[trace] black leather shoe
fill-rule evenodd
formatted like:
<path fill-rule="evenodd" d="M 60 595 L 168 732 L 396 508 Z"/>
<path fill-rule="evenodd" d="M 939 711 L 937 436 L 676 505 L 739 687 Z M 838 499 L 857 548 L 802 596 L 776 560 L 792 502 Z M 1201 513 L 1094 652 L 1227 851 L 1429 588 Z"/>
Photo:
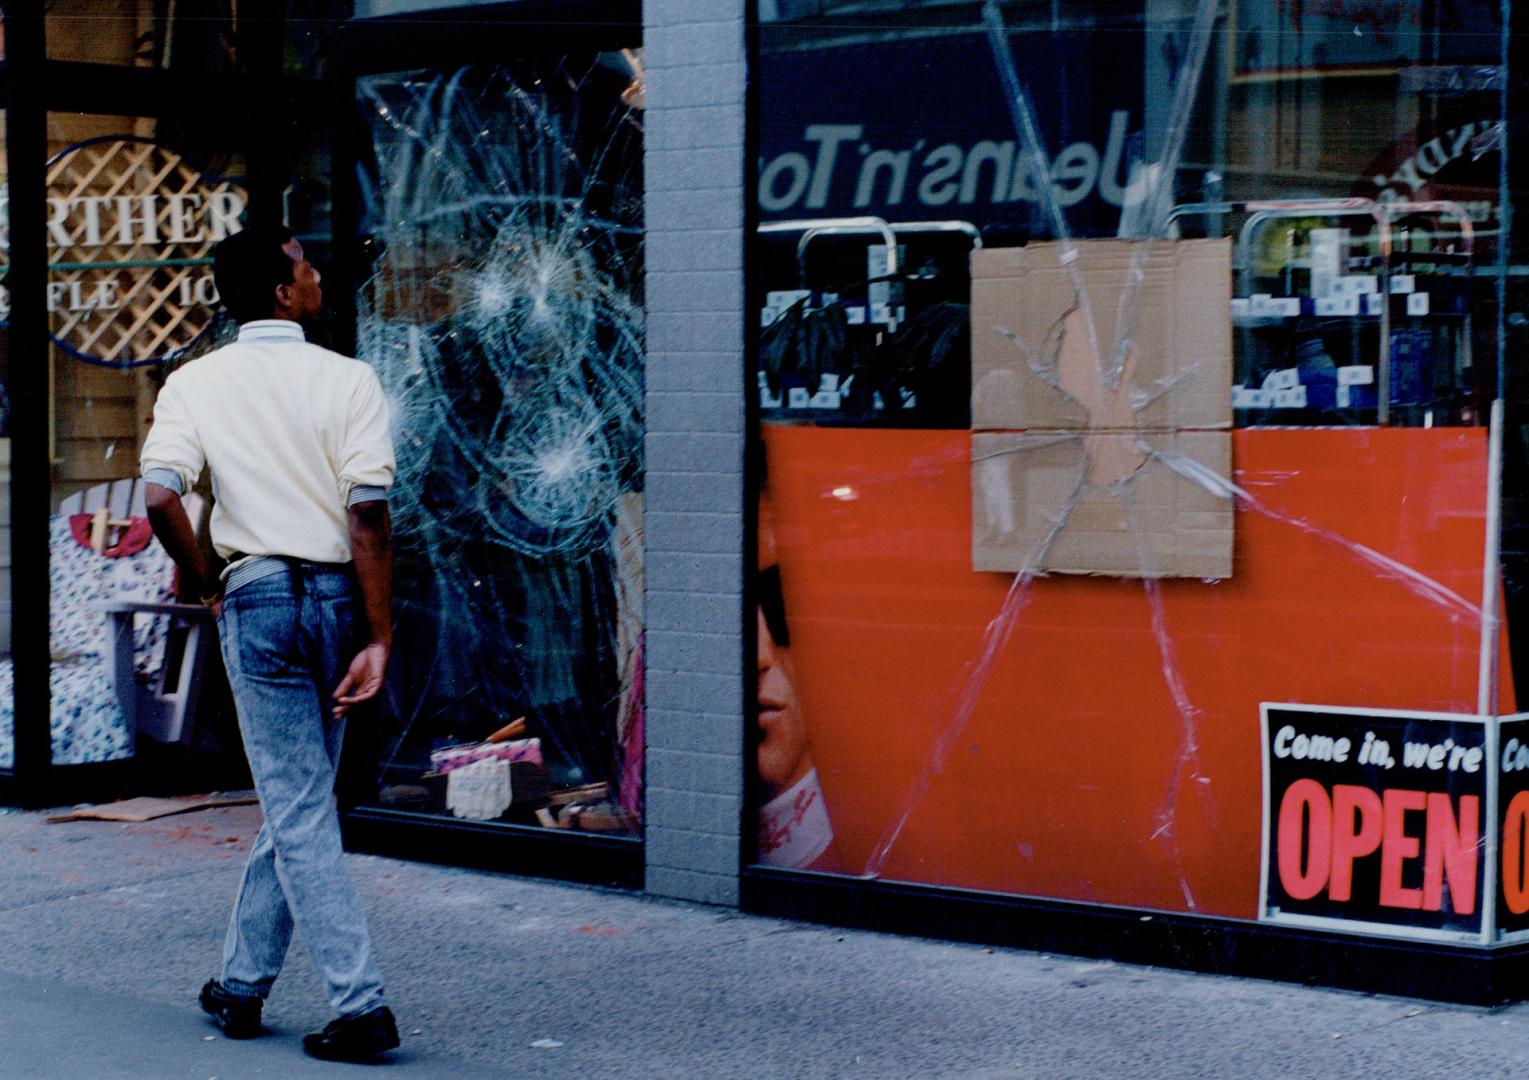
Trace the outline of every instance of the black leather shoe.
<path fill-rule="evenodd" d="M 208 981 L 201 990 L 199 1000 L 201 1007 L 228 1038 L 243 1039 L 255 1037 L 261 1033 L 262 998 L 233 994 L 214 978 Z"/>
<path fill-rule="evenodd" d="M 304 1050 L 311 1056 L 325 1060 L 365 1063 L 399 1046 L 400 1041 L 394 1017 L 386 1006 L 380 1006 L 365 1013 L 332 1021 L 321 1032 L 306 1035 L 303 1040 Z"/>

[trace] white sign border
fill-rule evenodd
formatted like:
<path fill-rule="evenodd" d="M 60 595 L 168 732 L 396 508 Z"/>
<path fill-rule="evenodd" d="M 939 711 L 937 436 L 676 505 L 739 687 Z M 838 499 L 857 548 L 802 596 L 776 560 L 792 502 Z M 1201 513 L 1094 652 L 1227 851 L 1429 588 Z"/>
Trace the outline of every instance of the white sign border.
<path fill-rule="evenodd" d="M 1498 772 L 1497 727 L 1500 718 L 1484 714 L 1344 706 L 1329 706 L 1289 702 L 1260 702 L 1261 824 L 1259 893 L 1257 922 L 1333 931 L 1358 936 L 1488 946 L 1507 943 L 1503 939 L 1494 940 L 1496 904 L 1496 813 Z M 1268 719 L 1270 709 L 1299 712 L 1398 719 L 1415 719 L 1482 724 L 1489 765 L 1485 778 L 1486 797 L 1479 845 L 1483 851 L 1484 865 L 1479 879 L 1481 927 L 1477 932 L 1452 931 L 1283 912 L 1269 906 L 1268 894 L 1271 830 Z M 1529 929 L 1512 939 L 1529 938 Z"/>

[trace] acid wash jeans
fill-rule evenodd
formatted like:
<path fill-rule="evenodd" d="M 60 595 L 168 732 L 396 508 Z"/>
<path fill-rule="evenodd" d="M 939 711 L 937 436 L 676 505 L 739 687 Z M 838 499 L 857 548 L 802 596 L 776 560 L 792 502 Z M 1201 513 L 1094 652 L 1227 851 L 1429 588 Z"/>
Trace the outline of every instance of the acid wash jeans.
<path fill-rule="evenodd" d="M 355 582 L 348 566 L 292 563 L 273 574 L 242 584 L 226 597 L 219 622 L 221 648 L 237 706 L 238 720 L 264 819 L 247 861 L 226 938 L 221 981 L 231 993 L 266 998 L 280 970 L 295 926 L 325 982 L 330 1002 L 338 1016 L 356 1016 L 385 1003 L 364 913 L 344 865 L 334 789 L 345 721 L 332 715 L 332 696 L 357 649 Z"/>

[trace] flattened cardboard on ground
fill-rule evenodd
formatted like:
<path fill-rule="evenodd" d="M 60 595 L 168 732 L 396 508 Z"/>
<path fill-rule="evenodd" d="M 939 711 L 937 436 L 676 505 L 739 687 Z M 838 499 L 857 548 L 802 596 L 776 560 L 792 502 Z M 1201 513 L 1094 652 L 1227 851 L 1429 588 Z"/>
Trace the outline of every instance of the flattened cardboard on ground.
<path fill-rule="evenodd" d="M 1106 488 L 1086 482 L 1090 467 L 1083 432 L 973 433 L 972 556 L 975 571 L 1065 573 L 1131 577 L 1224 579 L 1232 576 L 1233 506 L 1139 448 L 1144 445 L 1155 455 L 1187 457 L 1224 478 L 1231 472 L 1231 432 L 1098 433 L 1091 438 L 1111 444 L 1107 455 L 1123 460 L 1134 457 L 1142 463 L 1126 480 Z M 1048 549 L 1046 541 L 1065 517 L 1065 523 Z"/>
<path fill-rule="evenodd" d="M 1139 244 L 1150 245 L 1143 281 L 1132 298 L 1138 307 L 1130 335 L 1130 375 L 1115 392 L 1104 386 L 1070 273 L 1057 262 L 1064 249 L 1057 243 L 1038 243 L 1019 248 L 980 248 L 971 255 L 972 425 L 975 430 L 1073 430 L 1085 428 L 1120 430 L 1218 429 L 1231 427 L 1232 346 L 1230 317 L 1231 245 L 1227 238 L 1200 240 L 1086 240 L 1077 242 L 1077 266 L 1091 308 L 1103 366 L 1111 364 L 1133 253 Z M 1149 395 L 1171 387 L 1148 403 Z"/>
<path fill-rule="evenodd" d="M 81 820 L 95 820 L 134 823 L 141 823 L 159 818 L 207 809 L 258 804 L 258 800 L 254 792 L 244 792 L 175 798 L 138 797 L 100 805 L 81 807 L 68 812 L 47 816 L 47 823 L 58 823 Z"/>

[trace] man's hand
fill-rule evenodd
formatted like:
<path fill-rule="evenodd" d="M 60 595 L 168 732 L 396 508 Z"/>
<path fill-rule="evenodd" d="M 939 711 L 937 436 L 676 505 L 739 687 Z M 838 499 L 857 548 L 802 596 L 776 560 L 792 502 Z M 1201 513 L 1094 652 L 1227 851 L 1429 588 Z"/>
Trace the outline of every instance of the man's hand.
<path fill-rule="evenodd" d="M 344 716 L 352 705 L 372 699 L 380 692 L 391 647 L 391 523 L 386 500 L 373 500 L 352 505 L 348 511 L 348 525 L 356 575 L 361 595 L 366 626 L 364 631 L 370 643 L 357 654 L 334 696 L 337 702 L 333 712 L 336 717 Z"/>
<path fill-rule="evenodd" d="M 351 706 L 368 701 L 376 697 L 382 688 L 389 652 L 388 647 L 380 643 L 372 643 L 360 650 L 353 659 L 345 676 L 333 694 L 337 703 L 333 709 L 333 715 L 338 718 L 347 714 Z"/>

